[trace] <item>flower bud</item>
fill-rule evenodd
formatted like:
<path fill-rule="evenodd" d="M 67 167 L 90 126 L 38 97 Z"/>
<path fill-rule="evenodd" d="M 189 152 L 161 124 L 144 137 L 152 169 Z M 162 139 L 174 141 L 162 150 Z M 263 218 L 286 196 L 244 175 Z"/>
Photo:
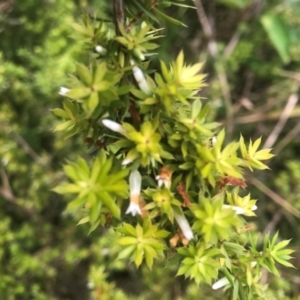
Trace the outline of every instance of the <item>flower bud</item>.
<path fill-rule="evenodd" d="M 60 87 L 58 94 L 62 96 L 67 96 L 67 93 L 71 90 L 65 87 Z"/>
<path fill-rule="evenodd" d="M 133 71 L 133 75 L 141 91 L 142 90 L 144 93 L 149 94 L 151 91 L 149 85 L 141 69 L 137 66 L 136 66 L 134 61 L 132 59 L 130 62 L 133 67 L 132 69 Z"/>
<path fill-rule="evenodd" d="M 103 55 L 105 55 L 107 52 L 107 50 L 100 45 L 98 45 L 95 47 L 95 51 L 100 54 Z"/>
<path fill-rule="evenodd" d="M 175 220 L 177 221 L 178 225 L 181 230 L 182 234 L 189 240 L 193 239 L 194 236 L 190 226 L 187 220 L 184 215 L 185 214 L 180 214 L 174 213 Z"/>
<path fill-rule="evenodd" d="M 102 122 L 104 126 L 115 132 L 117 132 L 123 135 L 127 134 L 126 133 L 125 129 L 118 123 L 108 119 L 103 119 Z"/>
<path fill-rule="evenodd" d="M 126 214 L 127 214 L 131 213 L 134 217 L 137 214 L 142 214 L 142 212 L 139 205 L 139 199 L 140 195 L 142 178 L 139 172 L 137 170 L 132 172 L 131 173 L 129 177 L 130 195 L 130 203 L 128 209 L 126 210 Z"/>

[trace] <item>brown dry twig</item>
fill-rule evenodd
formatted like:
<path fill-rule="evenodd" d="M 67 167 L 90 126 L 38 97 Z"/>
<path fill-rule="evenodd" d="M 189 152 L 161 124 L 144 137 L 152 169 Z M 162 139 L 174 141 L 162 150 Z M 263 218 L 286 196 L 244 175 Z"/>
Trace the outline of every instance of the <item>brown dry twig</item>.
<path fill-rule="evenodd" d="M 219 60 L 219 55 L 216 41 L 214 37 L 214 33 L 213 28 L 210 23 L 207 17 L 202 4 L 201 0 L 194 0 L 195 5 L 197 10 L 198 19 L 202 26 L 203 32 L 208 42 L 208 51 L 214 60 L 216 70 L 217 74 L 220 84 L 225 104 L 227 117 L 227 125 L 229 133 L 233 131 L 233 109 L 231 101 L 231 97 L 230 90 L 226 74 L 225 69 L 223 65 Z"/>
<path fill-rule="evenodd" d="M 295 107 L 297 103 L 299 98 L 297 94 L 293 92 L 289 97 L 285 107 L 283 110 L 281 115 L 276 125 L 273 129 L 266 141 L 263 147 L 264 148 L 270 148 L 273 146 L 277 139 L 280 133 L 283 129 L 286 123 Z"/>
<path fill-rule="evenodd" d="M 279 195 L 270 189 L 264 184 L 261 181 L 254 177 L 250 177 L 248 180 L 262 192 L 287 211 L 298 218 L 300 218 L 300 211 L 298 210 L 288 202 Z"/>
<path fill-rule="evenodd" d="M 126 30 L 127 32 L 130 31 L 130 30 L 135 23 L 143 17 L 144 13 L 143 11 L 139 11 L 137 14 L 130 22 L 126 27 Z M 151 5 L 150 3 L 149 10 L 150 10 L 154 8 L 158 2 L 158 0 L 152 0 Z"/>
<path fill-rule="evenodd" d="M 189 207 L 191 204 L 189 197 L 187 193 L 184 185 L 182 181 L 181 181 L 177 187 L 177 190 L 179 194 L 180 194 L 184 201 L 183 206 L 185 207 Z"/>

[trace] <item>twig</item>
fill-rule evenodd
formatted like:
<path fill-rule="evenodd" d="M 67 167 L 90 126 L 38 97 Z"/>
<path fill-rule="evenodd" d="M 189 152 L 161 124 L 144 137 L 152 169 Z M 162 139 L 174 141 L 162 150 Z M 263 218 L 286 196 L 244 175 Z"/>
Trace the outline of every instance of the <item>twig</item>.
<path fill-rule="evenodd" d="M 136 16 L 132 19 L 128 25 L 127 27 L 126 25 L 126 30 L 127 32 L 130 31 L 130 30 L 135 23 L 143 17 L 144 13 L 143 11 L 139 11 Z M 158 2 L 158 0 L 152 0 L 152 1 L 149 8 L 150 10 L 155 7 Z"/>
<path fill-rule="evenodd" d="M 0 189 L 0 194 L 6 199 L 11 202 L 16 203 L 16 199 L 13 193 L 7 176 L 5 171 L 1 167 L 0 172 L 0 174 L 2 182 L 2 186 Z"/>
<path fill-rule="evenodd" d="M 14 140 L 23 148 L 25 152 L 33 158 L 38 164 L 42 164 L 42 160 L 40 156 L 34 151 L 22 136 L 12 131 L 11 133 L 13 137 Z"/>
<path fill-rule="evenodd" d="M 10 185 L 8 177 L 4 169 L 2 168 L 0 169 L 0 173 L 2 184 L 2 185 L 0 188 L 0 193 L 3 198 L 4 199 L 13 204 L 13 207 L 23 214 L 24 214 L 24 212 L 32 217 L 33 216 L 35 215 L 35 210 L 24 207 L 18 203 L 17 199 L 14 194 Z"/>
<path fill-rule="evenodd" d="M 113 0 L 114 18 L 115 26 L 116 30 L 116 34 L 119 35 L 120 35 L 120 33 L 119 24 L 120 24 L 124 25 L 125 21 L 124 10 L 124 5 L 123 0 Z"/>
<path fill-rule="evenodd" d="M 240 29 L 237 29 L 233 36 L 231 38 L 224 51 L 224 57 L 227 58 L 231 55 L 237 45 L 242 33 Z"/>
<path fill-rule="evenodd" d="M 92 20 L 100 22 L 105 22 L 109 23 L 114 22 L 110 19 L 108 19 L 96 17 L 94 15 L 94 17 L 90 14 L 88 14 L 88 17 Z"/>
<path fill-rule="evenodd" d="M 300 122 L 298 122 L 296 126 L 290 131 L 289 132 L 277 145 L 273 151 L 276 155 L 278 153 L 288 145 L 294 138 L 294 137 L 298 135 L 300 131 Z"/>
<path fill-rule="evenodd" d="M 280 133 L 284 127 L 299 99 L 298 95 L 294 93 L 295 94 L 291 94 L 281 115 L 276 125 L 270 134 L 265 143 L 263 147 L 264 148 L 270 148 L 273 146 L 277 139 Z"/>
<path fill-rule="evenodd" d="M 213 29 L 207 17 L 202 4 L 201 0 L 194 0 L 197 11 L 198 18 L 202 26 L 203 32 L 205 36 L 208 41 L 208 51 L 215 61 L 215 66 L 217 74 L 221 87 L 222 92 L 224 99 L 226 109 L 228 130 L 231 133 L 233 129 L 233 110 L 231 100 L 231 96 L 228 82 L 225 70 L 223 64 L 219 61 L 218 56 L 219 56 L 218 51 L 217 44 L 214 38 L 214 34 Z"/>
<path fill-rule="evenodd" d="M 258 188 L 259 190 L 265 194 L 275 202 L 282 207 L 287 211 L 293 215 L 299 218 L 300 218 L 300 211 L 299 211 L 293 206 L 279 195 L 270 189 L 255 177 L 250 177 L 249 180 L 252 184 Z"/>
<path fill-rule="evenodd" d="M 273 231 L 279 221 L 281 220 L 282 216 L 282 212 L 281 210 L 277 210 L 277 211 L 273 216 L 272 220 L 268 223 L 263 232 L 263 236 L 264 235 L 268 233 Z"/>
<path fill-rule="evenodd" d="M 279 111 L 278 111 L 267 113 L 257 113 L 240 117 L 235 118 L 235 122 L 238 124 L 243 124 L 256 122 L 260 121 L 271 120 L 275 120 L 279 118 L 282 113 L 282 110 Z M 298 107 L 296 107 L 290 115 L 289 117 L 292 118 L 299 118 L 300 116 L 300 108 Z"/>

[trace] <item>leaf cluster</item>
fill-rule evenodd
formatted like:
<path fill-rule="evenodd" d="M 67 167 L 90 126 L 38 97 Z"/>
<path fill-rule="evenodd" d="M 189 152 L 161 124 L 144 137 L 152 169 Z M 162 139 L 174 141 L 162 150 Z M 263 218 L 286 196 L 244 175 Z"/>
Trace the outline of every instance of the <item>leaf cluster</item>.
<path fill-rule="evenodd" d="M 277 275 L 275 262 L 291 267 L 289 262 L 291 250 L 285 249 L 289 241 L 277 242 L 277 235 L 270 241 L 266 236 L 263 257 L 253 248 L 247 249 L 243 243 L 247 232 L 247 221 L 243 216 L 255 216 L 256 202 L 250 194 L 244 195 L 239 187 L 246 187 L 244 174 L 247 169 L 251 171 L 269 169 L 263 162 L 273 156 L 268 149 L 259 150 L 261 139 L 247 143 L 241 135 L 240 140 L 227 143 L 225 129 L 219 129 L 220 124 L 206 121 L 210 105 L 203 106 L 198 92 L 204 85 L 205 74 L 201 74 L 201 63 L 186 66 L 183 51 L 169 66 L 161 60 L 161 70 L 152 72 L 146 59 L 155 55 L 149 51 L 159 46 L 152 41 L 160 37 L 156 34 L 160 29 L 155 28 L 156 15 L 169 19 L 159 9 L 162 2 L 146 1 L 128 1 L 126 13 L 126 23 L 117 25 L 116 34 L 97 40 L 106 51 L 95 57 L 93 50 L 89 65 L 78 64 L 75 75 L 70 82 L 70 88 L 65 94 L 64 109 L 55 109 L 54 113 L 65 120 L 55 128 L 65 132 L 68 138 L 71 134 L 82 134 L 89 142 L 100 149 L 90 165 L 82 158 L 66 164 L 64 171 L 72 183 L 64 183 L 55 188 L 56 192 L 63 194 L 76 194 L 76 198 L 70 201 L 67 209 L 77 215 L 88 213 L 78 223 L 90 223 L 90 232 L 100 225 L 112 226 L 120 236 L 119 243 L 123 248 L 119 255 L 119 259 L 127 259 L 139 266 L 144 262 L 151 269 L 155 260 L 165 260 L 171 252 L 176 252 L 169 263 L 178 268 L 178 274 L 194 279 L 197 284 L 204 282 L 210 284 L 222 274 L 221 282 L 228 284 L 232 299 L 261 296 L 263 289 L 259 283 L 262 267 Z M 101 37 L 106 35 L 104 26 L 83 22 L 86 29 L 75 26 L 80 32 Z M 140 22 L 136 15 L 140 9 L 145 18 Z"/>

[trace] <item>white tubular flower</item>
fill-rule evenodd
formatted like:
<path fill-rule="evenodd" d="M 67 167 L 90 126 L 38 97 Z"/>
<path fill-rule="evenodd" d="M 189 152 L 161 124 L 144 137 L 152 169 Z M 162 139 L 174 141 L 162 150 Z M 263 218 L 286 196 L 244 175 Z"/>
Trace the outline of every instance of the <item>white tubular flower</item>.
<path fill-rule="evenodd" d="M 118 123 L 108 119 L 103 119 L 102 122 L 104 126 L 115 132 L 117 132 L 123 135 L 127 134 L 126 133 L 125 129 Z"/>
<path fill-rule="evenodd" d="M 60 87 L 58 94 L 62 96 L 66 96 L 67 94 L 67 93 L 71 90 L 65 87 Z"/>
<path fill-rule="evenodd" d="M 136 66 L 134 61 L 132 59 L 130 62 L 133 67 L 133 75 L 139 87 L 144 93 L 149 94 L 151 91 L 147 81 L 141 69 L 137 66 Z"/>
<path fill-rule="evenodd" d="M 225 277 L 222 278 L 214 283 L 212 286 L 212 289 L 215 290 L 219 289 L 227 285 L 228 283 L 229 285 L 229 280 Z"/>
<path fill-rule="evenodd" d="M 212 287 L 213 290 L 216 290 L 225 286 L 229 284 L 229 280 L 225 277 L 224 277 L 220 279 L 213 284 Z M 257 265 L 256 264 L 258 263 L 254 261 L 250 263 L 252 269 L 253 268 Z"/>
<path fill-rule="evenodd" d="M 253 268 L 258 264 L 256 263 L 258 262 L 255 261 L 251 262 L 250 266 L 251 264 L 251 268 Z M 260 253 L 262 253 L 261 251 Z"/>
<path fill-rule="evenodd" d="M 243 214 L 247 211 L 245 209 L 237 206 L 229 205 L 223 205 L 224 210 L 225 209 L 229 208 L 233 209 L 236 213 L 237 214 Z M 254 204 L 251 208 L 252 211 L 256 210 L 257 208 L 256 204 L 255 206 Z"/>
<path fill-rule="evenodd" d="M 184 214 L 180 214 L 174 213 L 174 216 L 181 230 L 183 235 L 184 235 L 186 239 L 190 240 L 193 239 L 194 236 L 190 226 L 186 218 L 185 218 Z"/>
<path fill-rule="evenodd" d="M 251 208 L 252 212 L 253 211 L 257 210 L 258 207 L 255 205 L 254 204 Z"/>
<path fill-rule="evenodd" d="M 210 146 L 213 147 L 214 147 L 217 141 L 217 139 L 214 135 L 214 137 L 210 138 L 209 143 L 210 141 Z"/>
<path fill-rule="evenodd" d="M 107 50 L 103 47 L 100 45 L 98 45 L 95 47 L 95 51 L 100 54 L 103 55 L 105 55 L 107 52 Z"/>
<path fill-rule="evenodd" d="M 127 214 L 131 213 L 134 217 L 137 214 L 142 214 L 139 204 L 139 198 L 141 189 L 141 185 L 142 179 L 140 174 L 137 170 L 132 172 L 131 173 L 129 177 L 130 193 L 130 204 L 126 212 L 126 214 Z"/>
<path fill-rule="evenodd" d="M 127 165 L 133 161 L 135 159 L 125 159 L 122 161 L 122 165 Z"/>
<path fill-rule="evenodd" d="M 172 172 L 173 174 L 173 172 L 169 170 L 168 166 L 165 166 L 161 168 L 159 175 L 156 176 L 156 180 L 158 181 L 158 186 L 161 187 L 164 185 L 167 189 L 170 189 L 172 181 L 171 183 Z"/>
<path fill-rule="evenodd" d="M 229 205 L 223 205 L 224 210 L 225 209 L 229 209 L 227 208 L 232 209 L 237 213 L 235 214 L 243 214 L 245 213 L 245 209 L 242 208 L 237 206 Z"/>

